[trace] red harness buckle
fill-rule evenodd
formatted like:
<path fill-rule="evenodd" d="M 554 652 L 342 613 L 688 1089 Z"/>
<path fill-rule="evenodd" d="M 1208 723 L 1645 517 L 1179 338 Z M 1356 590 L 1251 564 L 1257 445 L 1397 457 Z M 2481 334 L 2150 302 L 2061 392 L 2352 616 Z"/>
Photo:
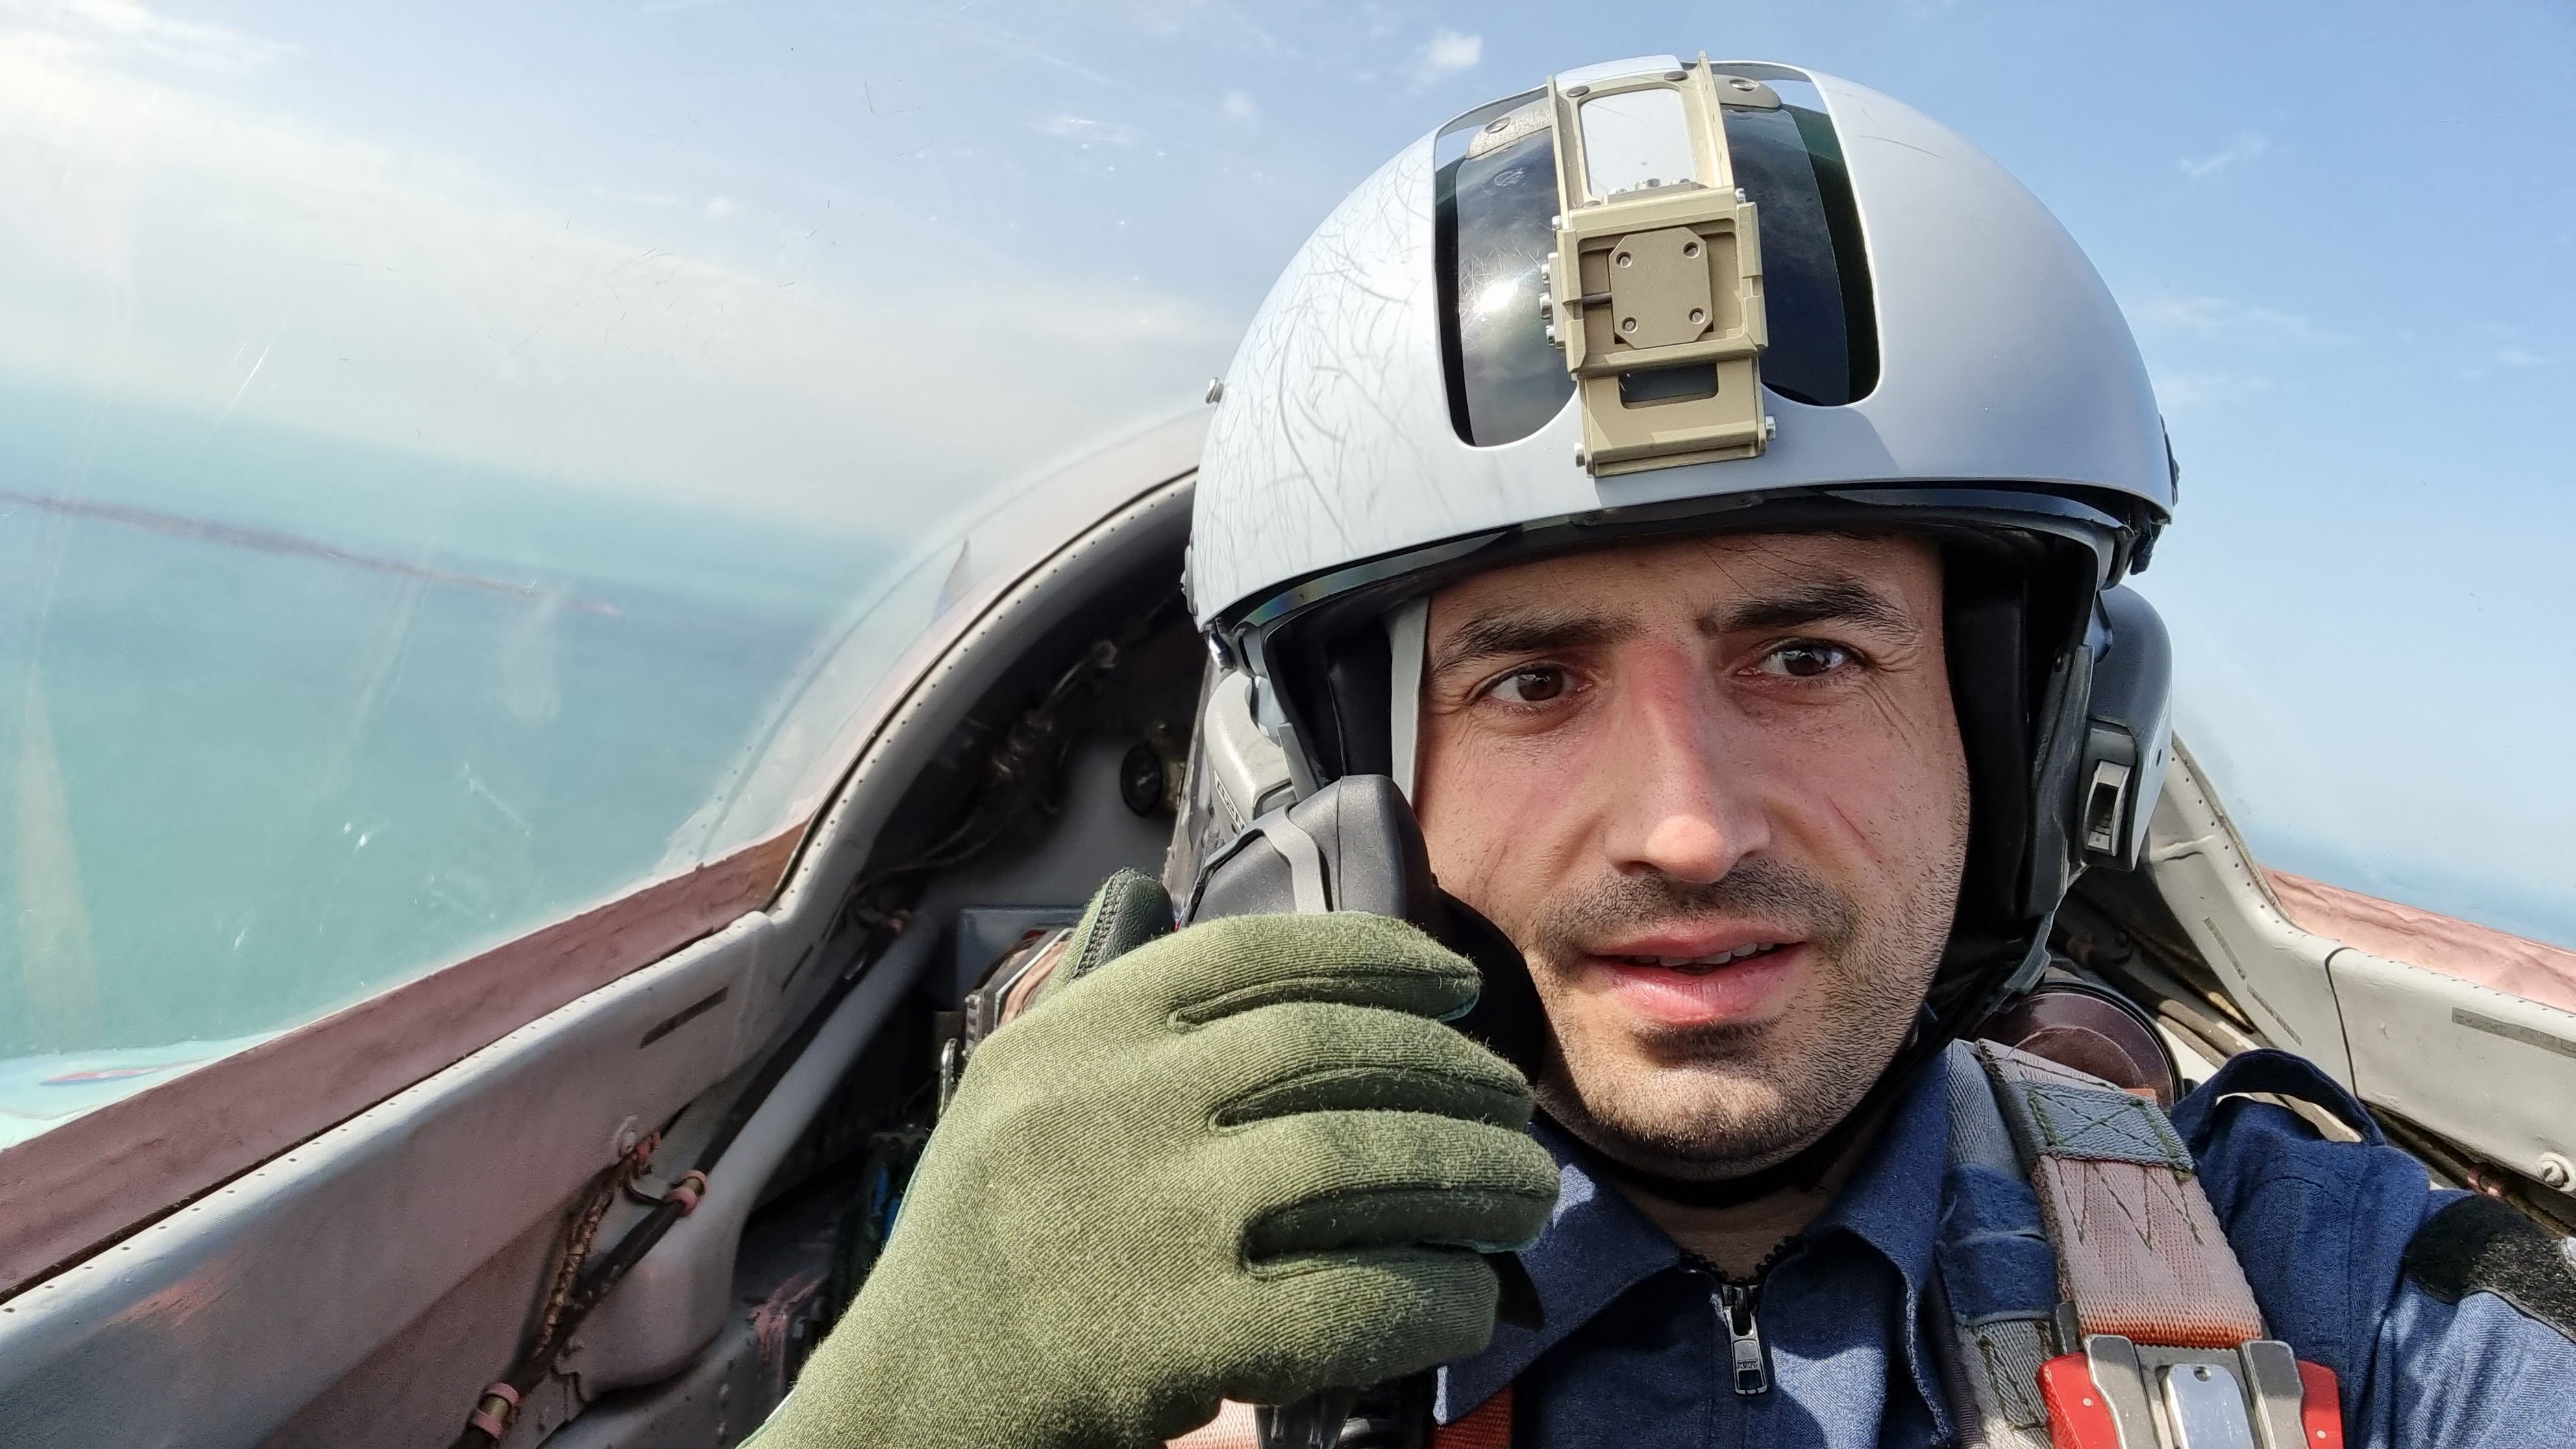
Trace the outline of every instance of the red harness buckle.
<path fill-rule="evenodd" d="M 2046 1361 L 2038 1371 L 2038 1383 L 2055 1449 L 2120 1449 L 2121 1441 L 2116 1421 L 2094 1382 L 2085 1354 L 2072 1352 Z"/>
<path fill-rule="evenodd" d="M 2211 1441 L 2260 1449 L 2343 1449 L 2337 1379 L 2329 1368 L 2295 1359 L 2285 1344 L 2258 1339 L 2233 1350 L 2170 1349 L 2138 1345 L 2112 1335 L 2089 1336 L 2085 1351 L 2057 1356 L 2039 1367 L 2037 1382 L 2055 1449 L 2211 1449 Z M 2236 1384 L 2236 1415 L 2213 1435 L 2195 1423 L 2172 1376 L 2186 1373 L 2193 1384 Z M 2295 1381 L 2295 1414 L 2285 1401 Z M 2208 1407 L 2205 1391 L 2197 1407 Z"/>
<path fill-rule="evenodd" d="M 2302 1386 L 2301 1418 L 2307 1449 L 2342 1449 L 2343 1441 L 2337 1378 L 2331 1369 L 2308 1361 L 2299 1361 L 2297 1367 Z"/>

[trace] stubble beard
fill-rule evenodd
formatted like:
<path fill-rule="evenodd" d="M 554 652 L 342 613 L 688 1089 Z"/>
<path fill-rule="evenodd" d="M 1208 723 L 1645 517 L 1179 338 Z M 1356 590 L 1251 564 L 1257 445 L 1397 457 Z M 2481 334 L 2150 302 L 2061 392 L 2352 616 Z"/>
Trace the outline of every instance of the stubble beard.
<path fill-rule="evenodd" d="M 1900 902 L 1867 907 L 1787 861 L 1756 859 L 1741 862 L 1721 880 L 1700 885 L 1655 875 L 1617 876 L 1547 908 L 1530 928 L 1532 966 L 1541 976 L 1566 970 L 1589 943 L 1631 928 L 1718 916 L 1750 917 L 1797 926 L 1814 954 L 1814 976 L 1804 999 L 1771 1023 L 1639 1029 L 1632 1023 L 1586 1022 L 1551 1012 L 1552 1046 L 1535 1092 L 1547 1114 L 1595 1149 L 1636 1168 L 1679 1178 L 1713 1180 L 1759 1171 L 1803 1151 L 1849 1115 L 1886 1068 L 1908 1035 L 1938 963 L 1955 904 L 1958 861 L 1940 862 Z"/>

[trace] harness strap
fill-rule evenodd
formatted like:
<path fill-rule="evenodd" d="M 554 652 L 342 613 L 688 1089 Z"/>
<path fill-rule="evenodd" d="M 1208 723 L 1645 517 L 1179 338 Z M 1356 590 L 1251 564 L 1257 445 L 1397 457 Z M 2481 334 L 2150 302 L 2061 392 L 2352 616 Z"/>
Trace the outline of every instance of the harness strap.
<path fill-rule="evenodd" d="M 1430 1436 L 1429 1449 L 1510 1449 L 1514 1392 L 1511 1383 L 1506 1382 L 1496 1393 L 1454 1423 L 1436 1426 Z"/>
<path fill-rule="evenodd" d="M 2027 1181 L 2054 1256 L 2060 1304 L 2049 1332 L 2028 1323 L 2034 1284 L 2016 1283 L 2009 1322 L 1956 1315 L 1963 1349 L 2000 1328 L 2029 1328 L 2058 1351 L 2035 1375 L 2049 1442 L 2057 1449 L 2196 1449 L 2204 1443 L 2271 1449 L 2343 1449 L 2333 1373 L 2296 1359 L 2290 1345 L 2266 1338 L 2259 1309 L 2184 1145 L 2153 1101 L 1997 1042 L 1980 1041 L 1971 1049 L 1954 1047 L 1949 1063 L 1954 1117 L 1976 1068 L 1991 1084 L 1990 1103 L 1953 1126 L 1949 1189 L 1975 1196 L 1976 1174 L 1995 1168 L 1994 1127 L 1999 1124 Z M 2025 1364 L 2001 1365 L 1990 1352 L 1945 1372 L 1973 1389 L 1958 1405 L 1969 1445 L 2020 1446 L 2034 1441 L 2026 1413 L 1990 1411 L 2029 1383 Z M 2008 1261 L 1991 1249 L 1996 1233 L 1986 1231 L 1986 1262 Z M 1944 1288 L 1954 1286 L 1944 1253 Z M 1970 1229 L 1989 1226 L 1965 1213 Z"/>
<path fill-rule="evenodd" d="M 2013 1048 L 1982 1041 L 1975 1047 L 1995 1085 L 1995 1100 L 2029 1175 L 2057 1250 L 2061 1289 L 2083 1336 L 2114 1335 L 2150 1345 L 2227 1349 L 2264 1337 L 2262 1319 L 2246 1279 L 2195 1173 L 2188 1151 L 2155 1104 Z"/>
<path fill-rule="evenodd" d="M 2058 1299 L 2055 1253 L 2027 1196 L 2026 1179 L 1982 1061 L 1961 1042 L 1948 1047 L 1935 1069 L 1943 1073 L 1949 1120 L 1942 1234 L 1933 1285 L 1934 1310 L 1927 1331 L 1963 1449 L 2051 1449 L 2050 1416 L 2040 1394 L 2040 1367 L 2058 1353 L 2054 1316 Z"/>

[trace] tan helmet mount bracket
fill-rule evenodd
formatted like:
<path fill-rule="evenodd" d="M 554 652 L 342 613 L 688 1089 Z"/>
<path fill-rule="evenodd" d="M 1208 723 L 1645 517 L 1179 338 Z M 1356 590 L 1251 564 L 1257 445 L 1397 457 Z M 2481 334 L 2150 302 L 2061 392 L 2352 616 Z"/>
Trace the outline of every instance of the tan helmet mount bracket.
<path fill-rule="evenodd" d="M 1559 213 L 1541 309 L 1578 385 L 1585 434 L 1579 462 L 1597 477 L 1700 462 L 1753 457 L 1763 452 L 1773 425 L 1763 408 L 1757 357 L 1768 342 L 1755 208 L 1736 183 L 1723 125 L 1720 87 L 1736 80 L 1715 75 L 1706 56 L 1680 68 L 1548 86 L 1554 124 Z M 1740 105 L 1777 105 L 1762 86 L 1748 91 Z"/>

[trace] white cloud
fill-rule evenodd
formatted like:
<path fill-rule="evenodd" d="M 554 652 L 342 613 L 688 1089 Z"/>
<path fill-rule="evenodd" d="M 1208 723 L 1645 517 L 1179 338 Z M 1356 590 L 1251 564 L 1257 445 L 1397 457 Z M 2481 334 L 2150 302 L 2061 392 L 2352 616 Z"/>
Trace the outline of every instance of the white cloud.
<path fill-rule="evenodd" d="M 2159 298 L 2139 308 L 2138 319 L 2143 329 L 2238 344 L 2275 348 L 2286 346 L 2340 346 L 2356 340 L 2353 336 L 2324 327 L 2302 316 L 2270 308 L 2247 305 L 2208 295 L 2186 295 Z"/>
<path fill-rule="evenodd" d="M 109 68 L 96 50 L 0 45 L 0 371 L 245 422 L 259 420 L 606 487 L 690 498 L 754 512 L 891 527 L 955 507 L 962 494 L 1133 416 L 1141 399 L 1189 400 L 1232 336 L 1229 324 L 1148 285 L 1049 276 L 967 237 L 944 249 L 857 215 L 793 254 L 758 245 L 731 253 L 654 191 L 617 177 L 566 195 L 523 195 L 506 179 L 430 151 L 396 151 L 336 129 Z"/>
<path fill-rule="evenodd" d="M 1482 39 L 1480 35 L 1440 28 L 1436 30 L 1417 55 L 1414 84 L 1417 89 L 1429 86 L 1452 75 L 1474 68 L 1481 60 Z"/>
<path fill-rule="evenodd" d="M 2160 401 L 2168 410 L 2183 411 L 2222 405 L 2270 390 L 2275 385 L 2264 358 L 2285 352 L 2344 346 L 2357 339 L 2296 314 L 2207 295 L 2166 295 L 2130 308 Z"/>
<path fill-rule="evenodd" d="M 2507 344 L 2482 354 L 2455 369 L 2455 375 L 2463 381 L 2472 384 L 2485 384 L 2498 369 L 2510 374 L 2554 365 L 2562 359 L 2558 356 L 2535 351 L 2518 344 Z"/>
<path fill-rule="evenodd" d="M 1226 91 L 1222 101 L 1222 113 L 1227 120 L 1239 123 L 1251 123 L 1258 119 L 1258 108 L 1249 94 L 1239 89 Z"/>
<path fill-rule="evenodd" d="M 687 204 L 685 199 L 677 194 L 665 191 L 614 187 L 602 182 L 592 182 L 583 188 L 583 193 L 593 199 L 628 206 L 665 210 L 677 209 Z"/>
<path fill-rule="evenodd" d="M 2235 137 L 2226 147 L 2205 157 L 2181 159 L 2177 164 L 2180 170 L 2192 181 L 2204 180 L 2241 162 L 2253 160 L 2268 151 L 2270 144 L 2269 138 L 2258 132 L 2244 132 Z"/>
<path fill-rule="evenodd" d="M 292 47 L 209 23 L 174 19 L 133 0 L 0 0 L 0 23 L 99 54 L 141 54 L 196 70 L 239 73 L 258 69 L 291 52 Z"/>
<path fill-rule="evenodd" d="M 1094 145 L 1104 145 L 1124 148 L 1134 146 L 1140 137 L 1136 129 L 1124 124 L 1067 114 L 1051 117 L 1040 123 L 1038 129 L 1049 136 L 1073 142 L 1086 149 Z"/>
<path fill-rule="evenodd" d="M 2231 403 L 2268 390 L 2272 384 L 2269 378 L 2219 369 L 2149 368 L 2157 401 L 2167 410 L 2177 412 Z"/>
<path fill-rule="evenodd" d="M 703 213 L 709 220 L 722 221 L 728 219 L 740 210 L 738 203 L 727 197 L 715 196 L 708 199 L 704 204 Z"/>
<path fill-rule="evenodd" d="M 1077 77 L 1108 90 L 1123 89 L 1115 79 L 1072 58 L 1045 47 L 1020 32 L 998 24 L 964 18 L 959 14 L 967 7 L 959 6 L 935 13 L 930 22 L 934 25 L 972 43 L 1022 58 Z"/>

